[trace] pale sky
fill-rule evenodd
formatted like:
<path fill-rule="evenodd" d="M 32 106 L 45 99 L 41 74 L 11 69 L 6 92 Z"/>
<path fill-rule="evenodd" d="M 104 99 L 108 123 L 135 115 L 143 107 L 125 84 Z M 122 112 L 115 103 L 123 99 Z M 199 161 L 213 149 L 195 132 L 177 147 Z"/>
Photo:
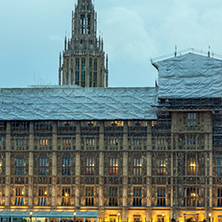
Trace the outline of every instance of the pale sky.
<path fill-rule="evenodd" d="M 210 45 L 211 51 L 218 54 L 222 54 L 222 0 L 216 0 L 115 0 L 95 0 L 95 8 L 98 13 L 98 32 L 104 37 L 105 52 L 109 54 L 109 86 L 114 87 L 147 87 L 154 86 L 155 79 L 157 79 L 157 72 L 150 62 L 150 58 L 153 58 L 174 53 L 175 45 L 177 45 L 178 51 L 191 48 L 207 51 Z M 54 85 L 58 84 L 58 64 L 59 52 L 63 50 L 65 33 L 71 33 L 71 16 L 76 0 L 0 0 L 0 77 L 1 75 L 0 87 L 24 87 L 32 85 Z"/>

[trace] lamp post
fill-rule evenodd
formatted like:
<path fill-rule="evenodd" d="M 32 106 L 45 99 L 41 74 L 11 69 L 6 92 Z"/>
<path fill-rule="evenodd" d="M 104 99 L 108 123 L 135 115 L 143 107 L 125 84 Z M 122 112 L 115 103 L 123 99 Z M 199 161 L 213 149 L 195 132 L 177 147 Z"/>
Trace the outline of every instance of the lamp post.
<path fill-rule="evenodd" d="M 161 220 L 164 222 L 164 218 L 165 214 L 163 211 L 162 215 L 163 219 Z"/>
<path fill-rule="evenodd" d="M 74 222 L 75 222 L 76 212 L 74 210 L 73 214 L 74 218 Z"/>
<path fill-rule="evenodd" d="M 212 214 L 210 213 L 208 214 L 209 218 L 209 222 L 211 222 L 211 218 Z"/>
<path fill-rule="evenodd" d="M 33 212 L 31 210 L 29 214 L 30 216 L 30 222 L 32 222 L 32 218 Z"/>
<path fill-rule="evenodd" d="M 119 218 L 120 214 L 119 211 L 117 215 L 118 215 L 118 222 L 119 222 Z"/>

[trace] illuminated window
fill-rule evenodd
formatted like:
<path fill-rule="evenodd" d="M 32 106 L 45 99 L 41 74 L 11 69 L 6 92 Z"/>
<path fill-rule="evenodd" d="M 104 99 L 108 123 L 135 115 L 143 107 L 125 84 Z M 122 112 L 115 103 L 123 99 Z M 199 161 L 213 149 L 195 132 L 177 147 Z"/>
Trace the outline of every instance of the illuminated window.
<path fill-rule="evenodd" d="M 117 140 L 119 139 L 114 138 L 116 139 L 112 138 L 114 139 L 109 139 L 109 145 L 113 145 L 117 146 L 119 141 Z"/>
<path fill-rule="evenodd" d="M 110 158 L 109 174 L 110 175 L 118 175 L 118 158 Z"/>
<path fill-rule="evenodd" d="M 94 146 L 95 144 L 95 139 L 86 139 L 86 145 L 89 146 Z"/>
<path fill-rule="evenodd" d="M 62 174 L 63 176 L 67 176 L 71 175 L 71 158 L 69 157 L 63 157 L 62 162 Z"/>
<path fill-rule="evenodd" d="M 193 127 L 191 126 L 196 126 L 196 113 L 188 113 L 188 122 L 187 122 L 189 127 L 190 126 Z"/>
<path fill-rule="evenodd" d="M 165 188 L 157 188 L 157 206 L 166 206 L 166 195 Z"/>
<path fill-rule="evenodd" d="M 142 206 L 142 189 L 140 188 L 133 188 L 133 206 Z"/>
<path fill-rule="evenodd" d="M 195 154 L 188 154 L 187 157 L 187 175 L 198 175 L 199 173 L 199 168 L 198 159 L 197 159 Z"/>
<path fill-rule="evenodd" d="M 86 175 L 94 175 L 95 171 L 94 173 L 95 169 L 95 164 L 94 157 L 87 157 L 86 160 Z"/>
<path fill-rule="evenodd" d="M 20 156 L 16 157 L 16 175 L 18 176 L 22 176 L 26 173 L 24 172 L 25 170 L 24 156 Z"/>
<path fill-rule="evenodd" d="M 136 176 L 141 176 L 142 174 L 142 169 L 143 161 L 142 157 L 135 157 L 134 159 L 133 174 Z"/>
<path fill-rule="evenodd" d="M 109 190 L 109 206 L 118 206 L 118 191 L 117 187 L 110 187 Z"/>
<path fill-rule="evenodd" d="M 39 159 L 39 175 L 46 176 L 47 175 L 48 161 L 46 156 L 40 156 Z"/>
<path fill-rule="evenodd" d="M 71 139 L 67 138 L 65 139 L 63 139 L 63 146 L 70 146 L 71 144 Z"/>
<path fill-rule="evenodd" d="M 184 205 L 187 206 L 199 206 L 199 188 L 193 187 L 187 187 L 189 188 L 185 188 L 184 191 Z"/>
<path fill-rule="evenodd" d="M 38 206 L 47 206 L 47 188 L 45 187 L 39 187 L 38 190 Z"/>
<path fill-rule="evenodd" d="M 42 146 L 48 146 L 48 139 L 40 139 L 39 141 L 39 145 Z"/>
<path fill-rule="evenodd" d="M 88 206 L 94 206 L 94 188 L 92 187 L 87 187 L 85 190 L 85 205 Z"/>
<path fill-rule="evenodd" d="M 24 188 L 22 187 L 16 187 L 15 190 L 15 206 L 24 206 Z"/>
<path fill-rule="evenodd" d="M 218 207 L 222 207 L 222 188 L 218 188 L 217 191 L 218 192 L 217 197 L 217 205 Z"/>
<path fill-rule="evenodd" d="M 166 158 L 162 157 L 159 157 L 157 160 L 157 170 L 156 168 L 157 172 L 157 175 L 166 175 Z"/>
<path fill-rule="evenodd" d="M 62 190 L 62 199 L 61 206 L 70 206 L 70 187 L 63 187 Z"/>

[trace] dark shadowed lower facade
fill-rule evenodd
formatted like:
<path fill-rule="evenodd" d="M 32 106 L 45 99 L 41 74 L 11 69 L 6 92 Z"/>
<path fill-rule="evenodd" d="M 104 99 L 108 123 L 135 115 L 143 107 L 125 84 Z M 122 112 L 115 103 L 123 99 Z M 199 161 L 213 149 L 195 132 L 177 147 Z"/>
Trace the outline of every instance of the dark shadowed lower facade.
<path fill-rule="evenodd" d="M 29 218 L 31 211 L 31 220 L 38 221 L 51 221 L 72 220 L 82 222 L 87 221 L 134 222 L 203 221 L 221 221 L 222 215 L 222 147 L 221 85 L 222 61 L 213 58 L 190 53 L 153 63 L 159 72 L 158 86 L 151 88 L 76 88 L 72 86 L 63 86 L 39 88 L 1 89 L 0 94 L 0 204 L 0 215 L 2 221 Z"/>

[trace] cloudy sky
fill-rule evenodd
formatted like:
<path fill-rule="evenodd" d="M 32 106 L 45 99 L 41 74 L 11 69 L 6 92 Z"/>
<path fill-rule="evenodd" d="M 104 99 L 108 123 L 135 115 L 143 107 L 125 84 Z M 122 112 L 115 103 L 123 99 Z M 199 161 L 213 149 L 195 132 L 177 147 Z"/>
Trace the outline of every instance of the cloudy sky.
<path fill-rule="evenodd" d="M 95 0 L 95 8 L 98 13 L 98 32 L 103 36 L 105 44 L 105 50 L 109 55 L 109 86 L 116 87 L 133 87 L 154 86 L 155 79 L 157 79 L 157 72 L 150 62 L 150 58 L 153 58 L 174 53 L 175 45 L 177 45 L 178 51 L 191 48 L 207 51 L 210 45 L 211 51 L 218 54 L 222 54 L 222 4 L 221 0 L 123 0 Z M 58 84 L 58 62 L 59 52 L 63 50 L 65 33 L 69 34 L 71 31 L 71 13 L 74 8 L 75 0 L 0 0 L 0 74 L 1 78 L 0 83 L 0 87 L 24 87 L 32 85 L 53 85 Z"/>

